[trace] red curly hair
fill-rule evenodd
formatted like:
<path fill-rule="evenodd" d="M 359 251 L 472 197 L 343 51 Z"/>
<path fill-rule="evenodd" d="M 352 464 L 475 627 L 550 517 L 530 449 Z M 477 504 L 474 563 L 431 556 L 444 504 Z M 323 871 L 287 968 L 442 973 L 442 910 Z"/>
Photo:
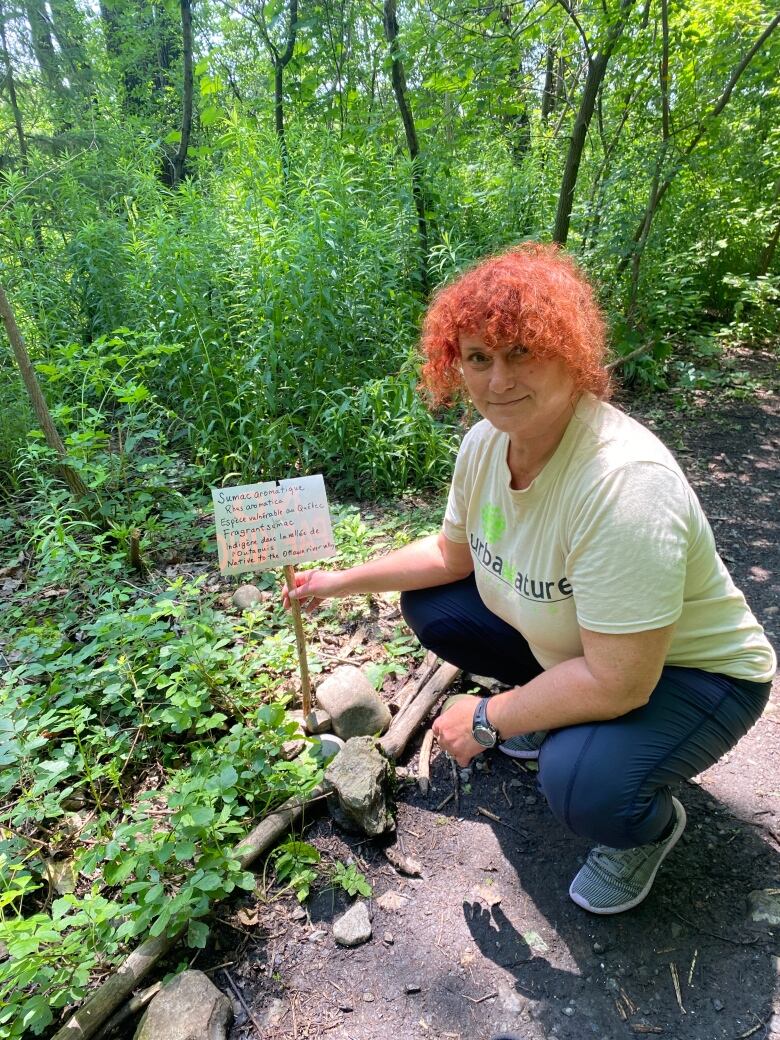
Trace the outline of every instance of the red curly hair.
<path fill-rule="evenodd" d="M 606 348 L 606 324 L 593 289 L 572 258 L 555 245 L 525 242 L 499 255 L 482 261 L 450 284 L 437 291 L 424 319 L 421 342 L 423 355 L 422 382 L 436 404 L 450 403 L 462 386 L 459 333 L 478 334 L 489 349 L 518 343 L 538 358 L 560 358 L 565 362 L 579 390 L 588 391 L 605 400 L 610 394 L 609 375 L 603 364 Z"/>

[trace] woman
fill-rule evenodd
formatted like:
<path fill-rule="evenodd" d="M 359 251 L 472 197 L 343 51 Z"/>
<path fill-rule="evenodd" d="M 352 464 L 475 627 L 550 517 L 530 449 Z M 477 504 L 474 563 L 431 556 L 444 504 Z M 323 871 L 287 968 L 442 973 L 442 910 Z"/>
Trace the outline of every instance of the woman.
<path fill-rule="evenodd" d="M 648 895 L 658 868 L 685 830 L 686 813 L 668 785 L 701 772 L 725 754 L 759 717 L 768 697 L 776 662 L 772 649 L 716 552 L 712 533 L 693 491 L 670 453 L 648 430 L 606 402 L 610 387 L 604 364 L 605 326 L 592 289 L 573 262 L 554 247 L 529 243 L 483 262 L 436 295 L 423 329 L 424 380 L 437 402 L 449 400 L 462 384 L 483 419 L 468 432 L 458 454 L 442 531 L 380 559 L 340 572 L 310 571 L 297 575 L 293 596 L 310 607 L 329 597 L 400 589 L 402 613 L 425 647 L 468 671 L 493 676 L 511 688 L 490 698 L 460 697 L 433 724 L 438 743 L 462 766 L 494 744 L 514 757 L 539 759 L 539 785 L 557 819 L 596 844 L 569 888 L 572 900 L 592 913 L 612 914 L 633 908 Z"/>

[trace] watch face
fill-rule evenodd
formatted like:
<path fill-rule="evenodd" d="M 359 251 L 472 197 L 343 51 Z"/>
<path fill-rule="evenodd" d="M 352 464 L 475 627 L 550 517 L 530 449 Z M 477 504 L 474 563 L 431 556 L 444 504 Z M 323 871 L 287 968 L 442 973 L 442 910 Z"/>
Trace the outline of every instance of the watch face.
<path fill-rule="evenodd" d="M 491 727 L 479 724 L 475 724 L 472 731 L 473 738 L 481 745 L 488 748 L 493 747 L 496 743 L 496 735 L 494 731 Z"/>

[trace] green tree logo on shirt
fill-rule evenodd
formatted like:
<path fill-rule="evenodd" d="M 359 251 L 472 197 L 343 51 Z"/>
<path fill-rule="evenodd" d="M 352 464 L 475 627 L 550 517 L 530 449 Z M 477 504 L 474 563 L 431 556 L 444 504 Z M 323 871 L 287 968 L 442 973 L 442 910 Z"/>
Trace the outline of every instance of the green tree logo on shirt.
<path fill-rule="evenodd" d="M 498 541 L 506 530 L 506 521 L 504 516 L 500 509 L 492 504 L 488 503 L 483 506 L 481 513 L 481 519 L 486 540 L 493 542 Z"/>

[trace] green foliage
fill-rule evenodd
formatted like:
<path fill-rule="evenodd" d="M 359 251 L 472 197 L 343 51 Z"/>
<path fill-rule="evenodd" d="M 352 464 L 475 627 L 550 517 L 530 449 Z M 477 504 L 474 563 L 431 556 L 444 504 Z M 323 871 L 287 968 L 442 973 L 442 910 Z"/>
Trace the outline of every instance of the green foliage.
<path fill-rule="evenodd" d="M 278 847 L 274 854 L 274 867 L 277 880 L 284 886 L 293 890 L 300 902 L 304 902 L 309 896 L 311 886 L 317 877 L 317 872 L 314 868 L 319 864 L 321 856 L 318 850 L 312 845 L 303 841 L 291 840 Z"/>
<path fill-rule="evenodd" d="M 358 894 L 368 898 L 372 896 L 372 887 L 366 878 L 356 867 L 354 863 L 345 864 L 339 860 L 335 864 L 331 873 L 331 880 L 334 886 L 340 886 L 351 898 Z"/>

